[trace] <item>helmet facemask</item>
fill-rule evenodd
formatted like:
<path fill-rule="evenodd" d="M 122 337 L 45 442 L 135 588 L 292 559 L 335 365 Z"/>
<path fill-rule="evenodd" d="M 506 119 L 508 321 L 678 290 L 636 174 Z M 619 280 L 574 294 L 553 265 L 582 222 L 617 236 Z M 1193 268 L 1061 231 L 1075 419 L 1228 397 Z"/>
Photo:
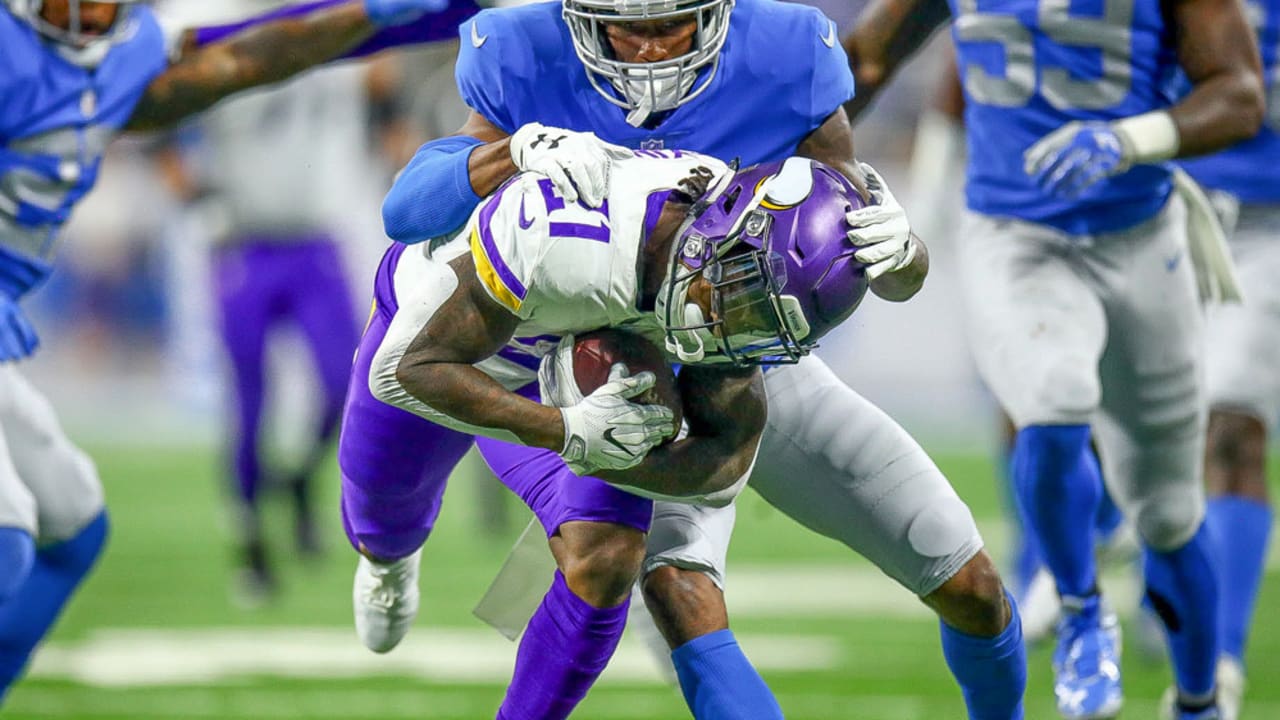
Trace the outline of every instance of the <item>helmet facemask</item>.
<path fill-rule="evenodd" d="M 87 32 L 84 26 L 81 0 L 68 0 L 69 22 L 66 28 L 51 23 L 42 16 L 45 0 L 7 0 L 11 12 L 52 43 L 62 57 L 73 64 L 90 69 L 97 67 L 105 58 L 113 46 L 123 38 L 130 24 L 133 8 L 140 0 L 93 0 L 101 4 L 110 4 L 120 6 L 110 27 L 101 33 Z"/>
<path fill-rule="evenodd" d="M 564 0 L 563 14 L 572 36 L 576 53 L 585 66 L 589 81 L 607 101 L 629 111 L 626 122 L 637 127 L 642 126 L 652 115 L 677 108 L 704 92 L 714 77 L 727 32 L 733 0 Z M 624 62 L 618 59 L 607 36 L 607 23 L 679 19 L 685 16 L 697 23 L 689 52 L 679 56 L 655 62 Z"/>

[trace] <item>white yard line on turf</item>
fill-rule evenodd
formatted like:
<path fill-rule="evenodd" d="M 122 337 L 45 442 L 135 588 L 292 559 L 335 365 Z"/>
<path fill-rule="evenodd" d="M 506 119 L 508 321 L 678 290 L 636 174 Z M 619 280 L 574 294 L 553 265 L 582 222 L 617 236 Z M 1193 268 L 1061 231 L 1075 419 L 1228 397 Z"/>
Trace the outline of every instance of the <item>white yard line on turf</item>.
<path fill-rule="evenodd" d="M 112 629 L 98 631 L 81 643 L 51 643 L 38 653 L 31 669 L 32 677 L 67 679 L 90 685 L 109 687 L 127 687 L 202 684 L 259 676 L 314 679 L 371 676 L 405 676 L 450 683 L 504 683 L 510 679 L 516 646 L 488 629 L 446 629 L 416 628 L 396 651 L 378 656 L 364 649 L 348 628 L 276 628 L 215 628 L 180 630 Z M 744 640 L 752 649 L 752 658 L 762 671 L 808 671 L 832 668 L 842 661 L 841 641 L 833 638 L 801 635 L 747 634 Z M 664 682 L 656 657 L 630 636 L 620 645 L 601 682 L 654 684 Z"/>

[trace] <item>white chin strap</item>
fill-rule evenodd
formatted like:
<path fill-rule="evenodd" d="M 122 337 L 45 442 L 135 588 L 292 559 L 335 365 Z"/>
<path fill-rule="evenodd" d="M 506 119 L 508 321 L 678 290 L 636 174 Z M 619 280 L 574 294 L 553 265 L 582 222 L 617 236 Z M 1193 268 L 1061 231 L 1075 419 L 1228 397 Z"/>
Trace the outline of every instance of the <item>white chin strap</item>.
<path fill-rule="evenodd" d="M 714 338 L 704 329 L 673 331 L 671 335 L 675 341 L 668 340 L 666 344 L 668 351 L 673 353 L 683 363 L 694 363 L 703 361 L 706 357 L 706 348 L 708 339 L 714 344 Z M 704 323 L 705 319 L 700 307 L 693 303 L 685 303 L 684 321 L 686 325 L 700 325 Z"/>
<path fill-rule="evenodd" d="M 117 2 L 118 10 L 115 25 L 101 37 L 89 36 L 81 32 L 81 21 L 78 4 L 72 4 L 69 8 L 71 15 L 71 25 L 69 29 L 53 26 L 41 18 L 40 13 L 44 4 L 43 0 L 0 0 L 6 3 L 14 14 L 37 31 L 61 58 L 74 65 L 90 70 L 97 68 L 106 58 L 114 46 L 135 29 L 130 26 L 132 19 L 129 9 L 130 2 Z"/>
<path fill-rule="evenodd" d="M 61 43 L 53 43 L 56 51 L 62 58 L 73 64 L 86 69 L 94 69 L 102 63 L 113 47 L 114 43 L 111 39 L 104 38 L 100 40 L 96 40 L 83 47 L 76 47 Z"/>
<path fill-rule="evenodd" d="M 622 95 L 635 105 L 626 117 L 627 123 L 634 127 L 641 127 L 652 115 L 676 108 L 697 79 L 695 73 L 681 72 L 676 68 L 668 68 L 661 71 L 628 73 L 625 77 L 614 82 L 615 86 Z"/>
<path fill-rule="evenodd" d="M 700 328 L 695 330 L 667 330 L 664 344 L 666 351 L 677 358 L 681 363 L 694 363 L 703 362 L 707 356 L 707 346 L 718 348 L 714 335 L 705 329 Z M 698 305 L 686 302 L 688 286 L 691 278 L 671 293 L 675 303 L 684 305 L 683 319 L 684 325 L 700 325 L 706 322 L 701 309 Z M 654 312 L 661 326 L 666 327 L 666 300 L 668 296 L 670 279 L 666 279 L 660 289 L 655 304 Z"/>

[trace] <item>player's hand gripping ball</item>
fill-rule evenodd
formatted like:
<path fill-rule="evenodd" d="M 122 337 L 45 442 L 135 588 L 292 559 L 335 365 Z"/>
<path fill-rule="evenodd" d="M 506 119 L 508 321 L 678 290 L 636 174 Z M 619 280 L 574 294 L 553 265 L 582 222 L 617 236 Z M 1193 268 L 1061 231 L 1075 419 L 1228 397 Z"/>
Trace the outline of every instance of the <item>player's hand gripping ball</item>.
<path fill-rule="evenodd" d="M 651 449 L 672 439 L 681 426 L 682 406 L 671 369 L 658 349 L 642 337 L 615 330 L 603 330 L 562 339 L 553 352 L 543 358 L 539 371 L 539 385 L 542 403 L 560 408 L 565 425 L 565 446 L 560 453 L 575 474 L 588 475 L 597 470 L 623 470 L 640 463 Z"/>
<path fill-rule="evenodd" d="M 656 380 L 652 388 L 632 398 L 632 402 L 665 406 L 673 412 L 673 434 L 665 442 L 672 440 L 682 425 L 683 407 L 673 370 L 657 346 L 639 335 L 621 330 L 607 328 L 576 336 L 572 352 L 573 375 L 578 389 L 585 397 L 608 381 L 609 369 L 616 363 L 624 363 L 632 375 L 647 371 L 654 373 Z"/>

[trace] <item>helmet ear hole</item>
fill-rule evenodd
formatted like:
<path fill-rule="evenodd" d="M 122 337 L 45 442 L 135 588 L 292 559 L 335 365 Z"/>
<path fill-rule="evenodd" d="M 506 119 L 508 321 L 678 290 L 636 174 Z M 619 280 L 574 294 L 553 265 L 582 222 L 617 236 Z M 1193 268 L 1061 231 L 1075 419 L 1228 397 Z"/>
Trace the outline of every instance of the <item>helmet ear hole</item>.
<path fill-rule="evenodd" d="M 725 214 L 732 212 L 733 208 L 736 204 L 741 194 L 742 188 L 741 186 L 736 186 L 721 199 L 721 209 Z"/>

